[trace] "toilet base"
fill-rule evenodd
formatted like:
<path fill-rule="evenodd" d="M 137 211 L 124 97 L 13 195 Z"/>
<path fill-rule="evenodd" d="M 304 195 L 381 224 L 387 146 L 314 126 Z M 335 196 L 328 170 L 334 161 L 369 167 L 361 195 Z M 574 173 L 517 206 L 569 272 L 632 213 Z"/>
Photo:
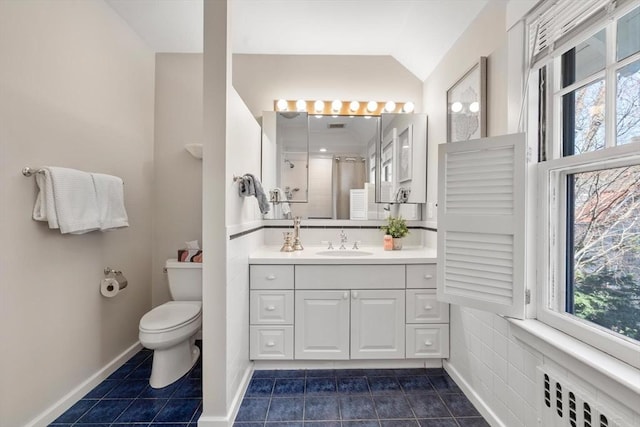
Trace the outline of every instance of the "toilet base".
<path fill-rule="evenodd" d="M 200 356 L 200 350 L 195 344 L 195 336 L 172 347 L 165 349 L 155 349 L 153 356 L 152 369 L 149 383 L 152 388 L 162 388 L 171 384 L 180 378 L 192 368 Z"/>

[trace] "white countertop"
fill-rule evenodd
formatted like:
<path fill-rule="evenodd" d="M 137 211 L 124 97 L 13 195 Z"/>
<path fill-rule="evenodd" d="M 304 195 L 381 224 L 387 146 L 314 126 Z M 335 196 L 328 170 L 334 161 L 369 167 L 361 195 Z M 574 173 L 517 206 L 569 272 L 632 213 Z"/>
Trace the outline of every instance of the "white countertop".
<path fill-rule="evenodd" d="M 435 263 L 437 260 L 435 248 L 405 246 L 402 250 L 385 251 L 382 247 L 362 246 L 359 250 L 371 253 L 366 255 L 346 256 L 340 256 L 341 249 L 334 249 L 335 255 L 319 255 L 318 252 L 328 252 L 326 246 L 305 247 L 303 251 L 285 252 L 280 252 L 280 246 L 264 246 L 249 255 L 249 263 L 254 264 L 412 264 Z"/>

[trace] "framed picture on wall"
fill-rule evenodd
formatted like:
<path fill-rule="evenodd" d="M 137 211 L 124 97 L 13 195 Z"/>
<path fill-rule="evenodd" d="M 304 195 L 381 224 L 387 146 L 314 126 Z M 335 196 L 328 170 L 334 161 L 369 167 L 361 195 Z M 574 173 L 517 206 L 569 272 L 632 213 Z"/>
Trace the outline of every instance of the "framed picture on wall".
<path fill-rule="evenodd" d="M 412 179 L 412 166 L 413 160 L 412 156 L 413 146 L 413 125 L 410 125 L 398 134 L 398 182 L 408 181 Z"/>
<path fill-rule="evenodd" d="M 481 138 L 486 136 L 486 79 L 487 57 L 481 57 L 479 61 L 456 82 L 447 92 L 447 142 L 454 142 Z"/>

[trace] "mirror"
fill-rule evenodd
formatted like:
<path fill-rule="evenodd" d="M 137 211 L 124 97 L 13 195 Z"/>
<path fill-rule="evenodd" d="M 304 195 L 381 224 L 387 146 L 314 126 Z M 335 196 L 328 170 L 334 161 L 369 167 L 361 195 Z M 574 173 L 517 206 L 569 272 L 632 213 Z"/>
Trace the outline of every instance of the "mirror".
<path fill-rule="evenodd" d="M 379 203 L 426 203 L 426 176 L 427 154 L 427 118 L 425 114 L 382 114 L 381 127 L 381 135 L 377 152 L 382 154 L 378 157 L 377 169 L 379 172 L 376 177 L 377 188 L 376 199 Z"/>
<path fill-rule="evenodd" d="M 306 203 L 308 199 L 308 166 L 309 160 L 308 117 L 307 113 L 297 112 L 265 112 L 263 116 L 262 131 L 262 181 L 265 191 L 270 191 L 269 197 L 271 201 L 287 201 L 291 203 Z"/>
<path fill-rule="evenodd" d="M 289 219 L 296 215 L 306 219 L 334 219 L 371 220 L 385 219 L 389 212 L 389 203 L 397 203 L 393 200 L 380 199 L 381 195 L 393 194 L 397 191 L 392 173 L 394 158 L 386 160 L 387 176 L 382 182 L 377 172 L 382 164 L 377 153 L 381 147 L 390 148 L 389 144 L 381 144 L 380 132 L 384 123 L 390 129 L 412 124 L 413 161 L 411 165 L 412 179 L 405 179 L 399 183 L 404 188 L 410 188 L 406 203 L 421 203 L 426 201 L 426 194 L 421 202 L 414 202 L 422 193 L 426 193 L 426 117 L 422 127 L 420 118 L 414 123 L 406 118 L 421 115 L 401 114 L 390 116 L 404 116 L 394 120 L 383 117 L 314 115 L 292 112 L 264 112 L 262 123 L 262 177 L 263 185 L 273 203 L 267 219 Z M 417 204 L 401 206 L 401 214 L 408 219 L 420 219 L 420 209 Z M 384 193 L 376 189 L 375 182 L 381 182 L 385 189 Z M 422 187 L 414 191 L 413 187 L 421 181 Z M 423 165 L 416 164 L 419 158 L 423 158 Z M 399 141 L 392 146 L 398 151 Z M 398 134 L 397 142 L 404 135 Z M 422 181 L 418 178 L 419 173 L 423 176 Z M 385 204 L 375 202 L 385 200 Z"/>

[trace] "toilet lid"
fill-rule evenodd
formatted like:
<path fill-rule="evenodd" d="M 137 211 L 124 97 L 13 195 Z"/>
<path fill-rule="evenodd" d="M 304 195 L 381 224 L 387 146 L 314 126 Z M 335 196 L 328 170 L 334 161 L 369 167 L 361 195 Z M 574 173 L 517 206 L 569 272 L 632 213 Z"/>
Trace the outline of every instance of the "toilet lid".
<path fill-rule="evenodd" d="M 161 305 L 153 309 L 144 315 L 140 321 L 140 331 L 157 332 L 166 331 L 178 328 L 186 324 L 191 322 L 201 315 L 201 311 L 202 303 L 193 301 L 185 302 L 172 301 Z"/>

